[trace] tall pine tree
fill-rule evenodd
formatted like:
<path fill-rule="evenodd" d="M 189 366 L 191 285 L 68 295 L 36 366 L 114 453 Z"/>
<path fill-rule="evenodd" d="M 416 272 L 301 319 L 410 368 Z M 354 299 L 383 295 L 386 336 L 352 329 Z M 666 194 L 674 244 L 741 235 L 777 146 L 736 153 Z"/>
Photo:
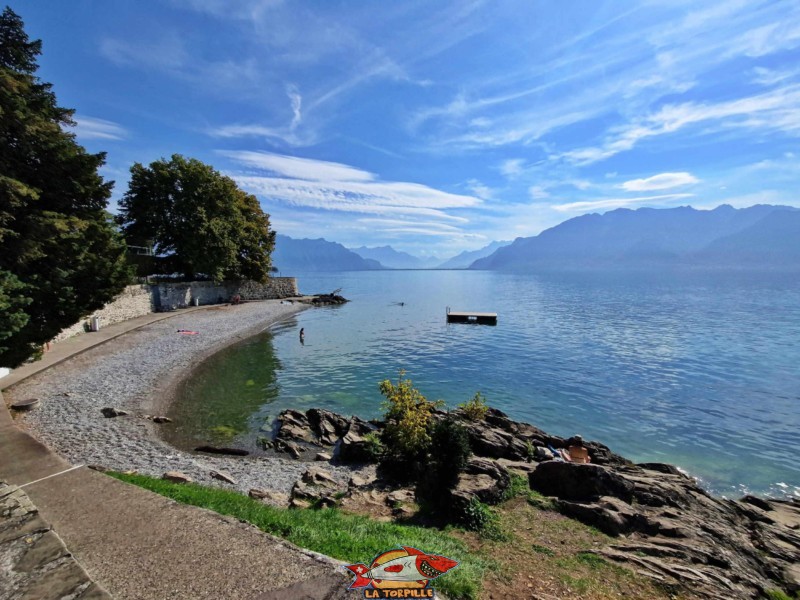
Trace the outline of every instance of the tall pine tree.
<path fill-rule="evenodd" d="M 75 135 L 64 128 L 73 125 L 73 111 L 58 106 L 51 84 L 41 82 L 35 74 L 42 41 L 29 41 L 20 17 L 7 7 L 0 17 L 0 366 L 16 366 L 37 352 L 41 345 L 54 337 L 64 328 L 102 306 L 124 287 L 128 276 L 124 243 L 105 210 L 114 183 L 104 181 L 96 170 L 105 163 L 105 153 L 91 154 L 75 142 Z"/>

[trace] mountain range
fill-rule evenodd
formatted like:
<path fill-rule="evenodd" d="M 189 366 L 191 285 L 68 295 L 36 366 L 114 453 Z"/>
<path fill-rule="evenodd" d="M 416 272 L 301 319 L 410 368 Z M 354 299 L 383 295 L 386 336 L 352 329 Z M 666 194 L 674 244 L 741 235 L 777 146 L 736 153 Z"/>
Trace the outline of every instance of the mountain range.
<path fill-rule="evenodd" d="M 800 210 L 783 206 L 759 205 L 741 209 L 723 205 L 713 210 L 699 210 L 689 207 L 666 209 L 641 208 L 637 210 L 619 209 L 602 214 L 588 214 L 568 220 L 533 237 L 520 238 L 490 255 L 472 263 L 471 269 L 523 271 L 541 269 L 564 268 L 683 266 L 721 267 L 726 268 L 746 266 L 764 268 L 800 267 Z"/>
<path fill-rule="evenodd" d="M 723 205 L 713 210 L 698 210 L 688 206 L 669 209 L 641 208 L 637 210 L 619 209 L 602 214 L 588 214 L 570 219 L 535 236 L 518 238 L 512 242 L 494 242 L 478 250 L 464 252 L 443 262 L 437 259 L 423 259 L 387 246 L 349 249 L 340 244 L 322 239 L 295 239 L 278 234 L 271 261 L 282 272 L 437 268 L 518 271 L 557 269 L 692 267 L 737 268 L 800 268 L 800 209 L 785 206 L 759 205 L 741 209 Z"/>
<path fill-rule="evenodd" d="M 383 267 L 391 269 L 418 269 L 431 268 L 437 265 L 442 261 L 438 258 L 426 259 L 414 256 L 405 252 L 398 251 L 388 245 L 380 247 L 374 247 L 370 248 L 365 246 L 350 249 L 351 251 L 368 260 L 373 260 L 379 262 Z"/>
<path fill-rule="evenodd" d="M 500 248 L 508 245 L 512 243 L 511 241 L 496 241 L 480 249 L 473 251 L 465 251 L 440 264 L 437 268 L 444 269 L 466 269 L 475 261 L 490 255 Z"/>
<path fill-rule="evenodd" d="M 280 271 L 288 274 L 293 271 L 328 271 L 351 270 L 376 270 L 384 267 L 376 261 L 363 258 L 340 244 L 322 239 L 295 239 L 278 233 L 276 237 L 275 248 L 272 254 L 272 264 Z"/>

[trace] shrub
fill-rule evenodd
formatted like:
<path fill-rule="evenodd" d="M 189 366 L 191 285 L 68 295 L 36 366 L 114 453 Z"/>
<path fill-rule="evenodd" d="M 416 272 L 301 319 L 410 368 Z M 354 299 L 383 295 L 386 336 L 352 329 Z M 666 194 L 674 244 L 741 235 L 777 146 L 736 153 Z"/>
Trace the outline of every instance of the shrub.
<path fill-rule="evenodd" d="M 365 452 L 370 462 L 380 462 L 385 452 L 385 447 L 378 433 L 376 432 L 371 432 L 364 435 L 364 440 L 366 443 Z"/>
<path fill-rule="evenodd" d="M 470 455 L 469 439 L 466 429 L 449 416 L 439 422 L 432 428 L 430 436 L 431 440 L 428 452 L 422 465 L 417 487 L 417 497 L 427 504 L 428 508 L 439 514 L 448 507 L 450 496 L 449 492 L 457 485 L 460 473 L 466 465 Z"/>
<path fill-rule="evenodd" d="M 498 516 L 490 507 L 473 497 L 470 502 L 459 517 L 459 522 L 467 529 L 478 532 L 481 536 L 489 539 L 501 541 L 507 538 L 500 525 Z"/>
<path fill-rule="evenodd" d="M 403 461 L 415 461 L 424 454 L 430 444 L 429 427 L 432 413 L 441 403 L 428 401 L 418 390 L 412 387 L 412 380 L 404 378 L 405 372 L 401 371 L 396 385 L 389 380 L 385 380 L 379 384 L 380 393 L 387 399 L 383 402 L 386 425 L 383 435 L 383 442 L 391 458 Z"/>
<path fill-rule="evenodd" d="M 480 392 L 476 392 L 472 399 L 459 405 L 466 418 L 472 421 L 479 421 L 484 420 L 488 411 L 488 406 L 485 399 Z"/>

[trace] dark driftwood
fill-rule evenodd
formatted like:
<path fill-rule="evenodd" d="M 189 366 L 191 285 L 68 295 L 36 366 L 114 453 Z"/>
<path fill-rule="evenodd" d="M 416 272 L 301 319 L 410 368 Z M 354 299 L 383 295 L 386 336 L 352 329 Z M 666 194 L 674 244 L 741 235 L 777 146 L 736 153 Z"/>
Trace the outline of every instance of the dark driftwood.
<path fill-rule="evenodd" d="M 195 448 L 195 451 L 216 454 L 222 454 L 236 456 L 245 456 L 249 455 L 249 451 L 244 450 L 235 448 L 219 447 L 205 445 Z"/>

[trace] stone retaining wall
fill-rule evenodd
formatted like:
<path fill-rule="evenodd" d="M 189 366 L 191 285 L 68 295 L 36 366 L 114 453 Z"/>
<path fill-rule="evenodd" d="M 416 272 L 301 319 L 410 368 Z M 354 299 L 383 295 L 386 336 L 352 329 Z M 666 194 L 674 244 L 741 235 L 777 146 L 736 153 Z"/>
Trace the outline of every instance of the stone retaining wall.
<path fill-rule="evenodd" d="M 238 295 L 244 300 L 261 300 L 287 298 L 299 295 L 296 278 L 271 278 L 265 283 L 259 283 L 254 281 L 226 282 L 219 284 L 207 282 L 165 283 L 154 285 L 155 308 L 165 310 L 192 305 L 196 301 L 201 305 L 224 303 L 229 302 L 233 296 Z"/>
<path fill-rule="evenodd" d="M 98 317 L 102 327 L 155 312 L 193 305 L 196 299 L 200 305 L 216 304 L 229 302 L 233 296 L 238 295 L 244 300 L 261 300 L 287 298 L 299 295 L 296 278 L 282 277 L 274 277 L 263 283 L 252 281 L 214 283 L 200 281 L 194 282 L 147 284 L 129 286 L 109 304 L 72 326 L 61 331 L 52 342 L 57 342 L 90 330 L 90 323 L 94 317 Z"/>
<path fill-rule="evenodd" d="M 90 322 L 93 317 L 99 317 L 101 326 L 106 326 L 155 312 L 156 306 L 150 285 L 133 285 L 127 287 L 110 303 L 72 326 L 61 331 L 53 341 L 56 342 L 90 330 Z"/>

